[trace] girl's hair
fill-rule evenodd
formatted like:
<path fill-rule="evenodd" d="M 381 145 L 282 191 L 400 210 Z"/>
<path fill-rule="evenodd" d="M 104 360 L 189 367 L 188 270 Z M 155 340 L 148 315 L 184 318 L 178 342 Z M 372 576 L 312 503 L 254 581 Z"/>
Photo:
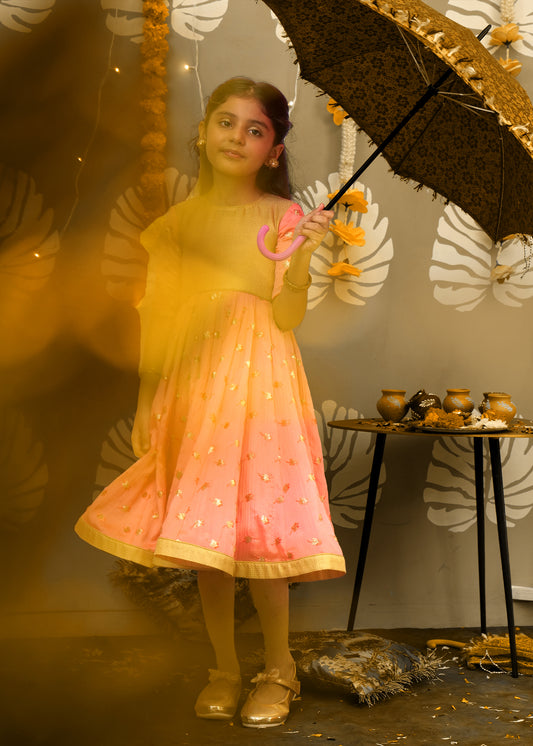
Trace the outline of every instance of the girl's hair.
<path fill-rule="evenodd" d="M 204 121 L 206 125 L 214 111 L 220 106 L 231 96 L 256 99 L 261 106 L 265 115 L 270 119 L 275 132 L 274 145 L 282 143 L 292 125 L 289 119 L 288 103 L 284 95 L 274 86 L 265 82 L 257 82 L 245 77 L 234 77 L 219 85 L 212 93 L 207 103 Z M 285 198 L 290 198 L 291 189 L 288 172 L 288 160 L 285 147 L 279 159 L 279 168 L 270 168 L 263 165 L 256 176 L 256 184 L 262 191 L 274 194 Z M 205 148 L 199 148 L 196 139 L 194 145 L 199 155 L 200 165 L 198 184 L 198 192 L 203 193 L 209 190 L 212 183 L 212 169 L 205 152 Z"/>

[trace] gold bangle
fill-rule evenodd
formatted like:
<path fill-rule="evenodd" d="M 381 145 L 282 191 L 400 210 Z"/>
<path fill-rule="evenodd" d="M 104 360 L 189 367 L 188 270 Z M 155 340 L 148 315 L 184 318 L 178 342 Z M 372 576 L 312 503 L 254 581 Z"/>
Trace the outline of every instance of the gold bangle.
<path fill-rule="evenodd" d="M 310 286 L 312 282 L 312 277 L 308 272 L 308 277 L 307 281 L 305 285 L 297 285 L 289 280 L 287 275 L 288 269 L 283 276 L 283 283 L 287 288 L 293 292 L 300 292 L 307 291 Z"/>

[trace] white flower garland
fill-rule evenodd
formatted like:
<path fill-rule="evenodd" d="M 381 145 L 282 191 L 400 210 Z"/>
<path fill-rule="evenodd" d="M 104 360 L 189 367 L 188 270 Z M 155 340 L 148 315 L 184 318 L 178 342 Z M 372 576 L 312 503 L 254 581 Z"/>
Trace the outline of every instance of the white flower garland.
<path fill-rule="evenodd" d="M 339 180 L 341 185 L 345 183 L 352 175 L 355 169 L 356 142 L 357 128 L 353 119 L 349 118 L 345 118 L 341 125 L 341 135 L 342 135 L 339 165 Z"/>
<path fill-rule="evenodd" d="M 503 23 L 510 23 L 514 22 L 514 8 L 515 0 L 500 0 L 501 15 Z"/>

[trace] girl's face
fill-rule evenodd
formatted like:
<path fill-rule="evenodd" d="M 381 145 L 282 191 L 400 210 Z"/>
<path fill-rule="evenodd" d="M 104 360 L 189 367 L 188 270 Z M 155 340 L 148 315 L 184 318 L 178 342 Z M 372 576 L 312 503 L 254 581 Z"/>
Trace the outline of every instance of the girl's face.
<path fill-rule="evenodd" d="M 274 145 L 275 134 L 271 121 L 256 99 L 231 96 L 212 113 L 207 124 L 201 122 L 199 126 L 200 137 L 206 140 L 206 155 L 214 171 L 227 176 L 246 178 L 255 177 L 260 168 L 273 158 L 279 158 L 284 147 L 282 144 Z"/>

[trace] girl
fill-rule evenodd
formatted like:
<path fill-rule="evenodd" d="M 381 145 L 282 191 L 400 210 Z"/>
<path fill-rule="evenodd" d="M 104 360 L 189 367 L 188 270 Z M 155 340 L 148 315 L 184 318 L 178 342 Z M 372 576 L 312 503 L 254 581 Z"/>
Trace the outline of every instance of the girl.
<path fill-rule="evenodd" d="M 197 195 L 174 206 L 140 236 L 149 256 L 146 291 L 139 307 L 141 324 L 140 392 L 131 441 L 139 460 L 97 498 L 75 525 L 79 536 L 100 549 L 142 564 L 196 569 L 207 630 L 215 652 L 217 668 L 210 671 L 209 682 L 196 700 L 196 714 L 202 718 L 232 719 L 237 707 L 242 684 L 234 641 L 234 577 L 248 577 L 264 638 L 266 665 L 240 714 L 244 726 L 260 728 L 284 723 L 299 685 L 288 643 L 288 583 L 343 576 L 346 566 L 330 520 L 320 443 L 309 390 L 292 329 L 300 323 L 306 310 L 310 257 L 327 232 L 331 215 L 318 208 L 304 217 L 301 208 L 290 201 L 284 138 L 290 128 L 287 101 L 274 86 L 236 77 L 216 88 L 209 101 L 196 145 L 201 159 Z M 270 226 L 266 247 L 281 252 L 299 233 L 307 238 L 288 263 L 270 262 L 256 248 L 256 235 L 263 223 Z"/>

